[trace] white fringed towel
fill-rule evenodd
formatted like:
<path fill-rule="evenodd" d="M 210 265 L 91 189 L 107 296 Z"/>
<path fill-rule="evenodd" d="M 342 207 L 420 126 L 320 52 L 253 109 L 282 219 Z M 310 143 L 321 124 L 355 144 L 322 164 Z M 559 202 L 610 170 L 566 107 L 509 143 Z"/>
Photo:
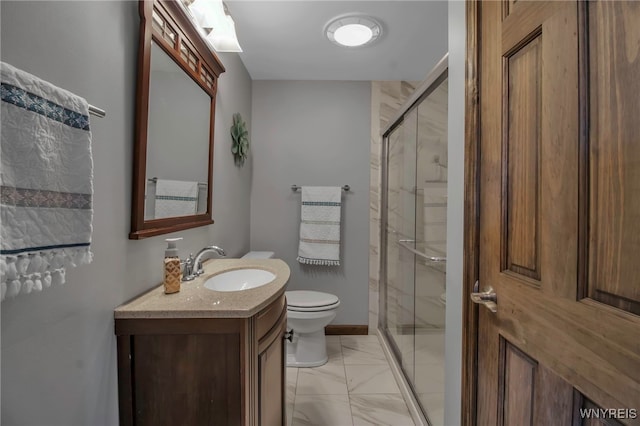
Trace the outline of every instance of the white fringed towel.
<path fill-rule="evenodd" d="M 158 179 L 156 183 L 155 210 L 155 218 L 162 218 L 192 215 L 196 214 L 198 197 L 198 182 Z"/>
<path fill-rule="evenodd" d="M 340 228 L 341 206 L 341 187 L 302 187 L 301 218 L 299 250 L 297 260 L 304 264 L 328 266 L 340 266 Z"/>
<path fill-rule="evenodd" d="M 93 172 L 88 107 L 86 100 L 5 63 L 0 63 L 1 122 L 0 135 L 1 164 L 0 175 L 0 277 L 2 299 L 33 291 L 39 291 L 53 284 L 65 283 L 65 268 L 91 262 Z"/>

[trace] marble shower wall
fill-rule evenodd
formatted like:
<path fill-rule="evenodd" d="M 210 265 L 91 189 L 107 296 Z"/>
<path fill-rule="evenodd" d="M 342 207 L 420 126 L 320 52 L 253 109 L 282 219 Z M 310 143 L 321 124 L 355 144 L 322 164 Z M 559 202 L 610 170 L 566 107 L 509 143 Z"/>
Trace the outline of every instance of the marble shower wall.
<path fill-rule="evenodd" d="M 397 81 L 373 81 L 371 93 L 371 127 L 370 174 L 370 223 L 369 274 L 369 334 L 375 334 L 378 327 L 379 309 L 380 237 L 381 227 L 380 215 L 381 207 L 381 158 L 382 140 L 381 133 L 409 96 L 413 93 L 419 82 Z"/>

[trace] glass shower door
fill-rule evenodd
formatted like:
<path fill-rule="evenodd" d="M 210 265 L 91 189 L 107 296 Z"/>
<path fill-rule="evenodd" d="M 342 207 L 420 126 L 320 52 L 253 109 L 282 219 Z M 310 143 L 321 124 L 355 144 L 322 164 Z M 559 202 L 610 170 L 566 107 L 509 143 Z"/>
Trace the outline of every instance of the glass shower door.
<path fill-rule="evenodd" d="M 386 308 L 387 330 L 398 354 L 400 363 L 407 376 L 413 376 L 414 362 L 414 334 L 415 262 L 413 253 L 401 249 L 400 242 L 413 240 L 415 235 L 415 225 L 416 201 L 415 197 L 417 109 L 405 116 L 405 118 L 389 137 L 387 161 L 387 208 L 386 212 L 387 222 L 386 230 L 387 278 L 387 301 Z"/>
<path fill-rule="evenodd" d="M 415 355 L 413 387 L 417 397 L 433 424 L 442 424 L 444 396 L 444 343 L 446 298 L 445 291 L 447 204 L 447 113 L 448 79 L 440 79 L 440 81 L 418 106 L 417 158 L 416 225 L 416 251 L 421 254 L 416 255 L 415 290 Z"/>
<path fill-rule="evenodd" d="M 446 70 L 402 116 L 391 130 L 385 134 L 384 152 L 386 160 L 383 178 L 383 289 L 382 293 L 384 313 L 382 327 L 403 372 L 426 416 L 433 425 L 442 424 L 444 401 L 444 341 L 446 298 L 445 294 L 447 181 L 447 112 L 448 82 Z"/>

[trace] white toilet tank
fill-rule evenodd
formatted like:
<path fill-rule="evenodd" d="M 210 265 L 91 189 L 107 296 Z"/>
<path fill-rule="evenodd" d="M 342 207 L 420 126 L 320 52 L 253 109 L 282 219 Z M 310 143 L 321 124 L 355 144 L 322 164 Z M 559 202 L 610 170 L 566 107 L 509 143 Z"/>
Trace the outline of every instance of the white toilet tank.
<path fill-rule="evenodd" d="M 251 251 L 247 253 L 241 258 L 250 259 L 269 259 L 274 257 L 274 252 L 270 251 Z"/>

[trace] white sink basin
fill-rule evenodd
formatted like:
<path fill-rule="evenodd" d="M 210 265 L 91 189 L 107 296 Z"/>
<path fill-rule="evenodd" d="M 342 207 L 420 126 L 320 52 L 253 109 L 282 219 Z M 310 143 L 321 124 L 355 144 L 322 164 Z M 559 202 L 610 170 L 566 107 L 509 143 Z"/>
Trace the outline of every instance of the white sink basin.
<path fill-rule="evenodd" d="M 276 275 L 263 269 L 247 268 L 228 271 L 212 276 L 204 283 L 204 287 L 208 289 L 222 292 L 239 291 L 250 289 L 262 286 L 269 283 L 275 279 Z"/>

